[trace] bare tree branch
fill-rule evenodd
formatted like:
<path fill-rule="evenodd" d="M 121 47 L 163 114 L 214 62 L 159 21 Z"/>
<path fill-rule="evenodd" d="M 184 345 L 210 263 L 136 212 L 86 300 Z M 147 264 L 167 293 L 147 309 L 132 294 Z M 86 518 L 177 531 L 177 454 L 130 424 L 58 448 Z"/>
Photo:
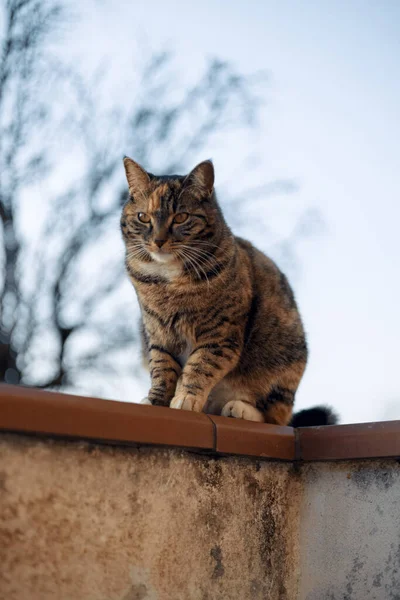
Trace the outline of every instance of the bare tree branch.
<path fill-rule="evenodd" d="M 187 156 L 203 149 L 222 128 L 250 127 L 256 118 L 259 102 L 252 78 L 240 75 L 228 62 L 211 60 L 200 78 L 189 87 L 180 86 L 174 72 L 173 56 L 167 52 L 155 53 L 141 69 L 139 90 L 132 102 L 103 111 L 99 102 L 101 78 L 97 72 L 94 85 L 82 79 L 78 72 L 46 51 L 49 40 L 65 16 L 62 3 L 55 0 L 7 0 L 4 7 L 5 27 L 1 42 L 0 79 L 0 210 L 4 262 L 0 285 L 0 380 L 21 381 L 42 387 L 71 387 L 88 379 L 94 371 L 105 378 L 123 373 L 126 368 L 117 357 L 119 352 L 133 353 L 136 343 L 128 302 L 133 302 L 133 292 L 126 293 L 122 254 L 103 252 L 108 242 L 117 250 L 119 237 L 119 213 L 126 194 L 120 175 L 122 154 L 130 153 L 150 167 L 165 172 L 185 170 Z M 60 194 L 48 198 L 48 214 L 41 233 L 41 243 L 34 249 L 28 235 L 20 230 L 21 196 L 35 179 L 46 181 L 57 169 L 45 131 L 56 133 L 75 142 L 85 168 Z M 49 78 L 69 89 L 62 99 L 65 116 L 62 120 L 44 91 Z M 91 252 L 96 255 L 97 275 L 88 279 L 85 271 L 85 256 Z"/>

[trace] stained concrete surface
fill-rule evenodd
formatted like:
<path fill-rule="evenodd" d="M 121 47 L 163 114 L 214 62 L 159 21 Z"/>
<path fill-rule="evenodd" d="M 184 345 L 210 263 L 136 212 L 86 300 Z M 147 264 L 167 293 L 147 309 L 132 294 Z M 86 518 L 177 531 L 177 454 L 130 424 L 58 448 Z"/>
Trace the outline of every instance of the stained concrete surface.
<path fill-rule="evenodd" d="M 84 443 L 43 440 L 3 434 L 0 438 L 0 600 L 382 600 L 400 600 L 400 463 L 396 460 L 351 461 L 336 463 L 292 464 L 231 457 L 214 457 L 171 449 L 153 448 L 116 448 Z"/>
<path fill-rule="evenodd" d="M 73 442 L 49 441 L 3 434 L 0 438 L 0 599 L 7 600 L 291 600 L 297 596 L 298 576 L 298 513 L 302 488 L 297 471 L 289 464 L 225 457 L 217 458 L 171 449 L 141 448 L 124 449 Z"/>
<path fill-rule="evenodd" d="M 299 600 L 400 600 L 400 465 L 398 460 L 376 460 L 306 465 L 301 470 L 304 489 L 300 519 L 301 571 Z"/>

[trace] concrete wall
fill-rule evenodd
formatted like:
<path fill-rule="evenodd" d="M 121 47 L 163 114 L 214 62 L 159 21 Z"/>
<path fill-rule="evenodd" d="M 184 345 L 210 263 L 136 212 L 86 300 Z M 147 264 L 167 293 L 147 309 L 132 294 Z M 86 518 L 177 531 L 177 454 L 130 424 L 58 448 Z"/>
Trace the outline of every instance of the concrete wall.
<path fill-rule="evenodd" d="M 397 460 L 358 461 L 334 463 L 296 464 L 200 454 L 173 449 L 108 447 L 85 443 L 40 440 L 32 437 L 1 435 L 0 440 L 0 600 L 366 600 L 400 600 L 400 466 Z"/>
<path fill-rule="evenodd" d="M 299 600 L 400 600 L 400 465 L 398 460 L 372 461 L 314 464 L 303 467 L 302 472 L 304 491 L 300 516 L 301 572 Z"/>
<path fill-rule="evenodd" d="M 298 573 L 298 513 L 301 489 L 298 476 L 290 464 L 231 458 L 215 458 L 172 449 L 136 448 L 125 449 L 71 442 L 41 441 L 35 438 L 2 435 L 0 439 L 0 598 L 10 600 L 244 600 L 272 599 L 290 600 L 296 597 Z"/>

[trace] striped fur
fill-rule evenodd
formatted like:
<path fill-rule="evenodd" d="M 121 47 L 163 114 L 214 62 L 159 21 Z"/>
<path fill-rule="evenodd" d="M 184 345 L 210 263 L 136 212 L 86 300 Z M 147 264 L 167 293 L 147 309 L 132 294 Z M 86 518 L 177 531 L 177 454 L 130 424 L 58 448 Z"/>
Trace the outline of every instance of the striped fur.
<path fill-rule="evenodd" d="M 141 309 L 144 360 L 150 371 L 152 384 L 147 398 L 152 404 L 169 406 L 173 408 L 206 412 L 284 425 L 291 421 L 295 393 L 306 366 L 307 350 L 304 332 L 293 294 L 286 278 L 272 261 L 245 240 L 234 237 L 224 219 L 214 192 L 214 171 L 211 161 L 200 163 L 188 176 L 154 176 L 126 157 L 124 163 L 129 189 L 129 198 L 122 211 L 121 228 L 126 247 L 126 266 L 128 275 L 137 293 Z"/>

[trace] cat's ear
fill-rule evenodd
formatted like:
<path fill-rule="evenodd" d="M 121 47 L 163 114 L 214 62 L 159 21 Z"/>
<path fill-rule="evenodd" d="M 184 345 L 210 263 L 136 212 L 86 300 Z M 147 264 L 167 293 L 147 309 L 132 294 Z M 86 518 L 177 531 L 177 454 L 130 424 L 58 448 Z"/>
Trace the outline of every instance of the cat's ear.
<path fill-rule="evenodd" d="M 134 196 L 139 193 L 140 194 L 145 194 L 148 188 L 150 180 L 149 174 L 137 163 L 130 158 L 125 156 L 123 160 L 125 169 L 126 176 L 129 188 L 130 194 Z"/>
<path fill-rule="evenodd" d="M 193 185 L 199 188 L 208 195 L 211 195 L 214 185 L 214 170 L 213 163 L 209 159 L 198 164 L 190 173 L 187 179 Z"/>

